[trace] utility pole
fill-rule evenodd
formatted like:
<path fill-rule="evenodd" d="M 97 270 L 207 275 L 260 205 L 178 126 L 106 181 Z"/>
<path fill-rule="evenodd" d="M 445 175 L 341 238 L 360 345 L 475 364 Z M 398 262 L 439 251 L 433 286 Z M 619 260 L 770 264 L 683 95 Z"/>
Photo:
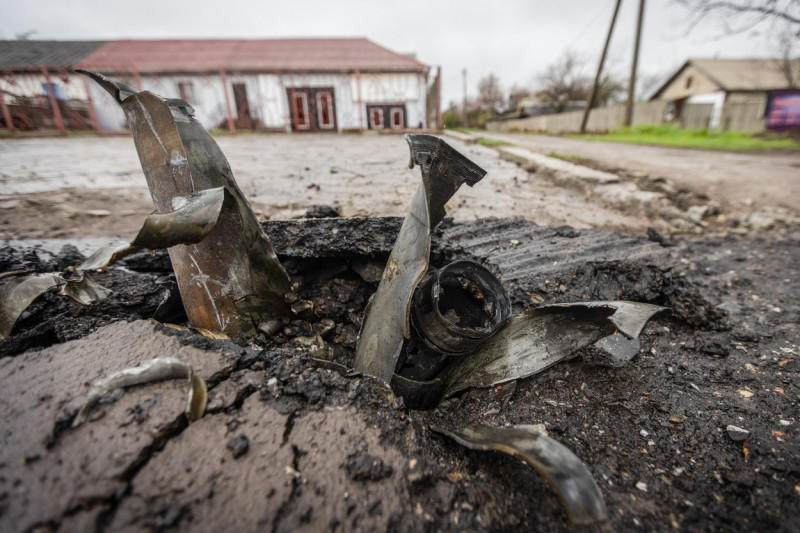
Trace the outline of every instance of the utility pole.
<path fill-rule="evenodd" d="M 588 103 L 583 115 L 580 131 L 580 133 L 585 133 L 586 128 L 590 112 L 595 102 L 604 64 L 614 28 L 618 12 L 621 4 L 621 0 L 617 0 L 615 8 L 612 17 L 609 29 L 603 50 L 601 56 Z"/>
<path fill-rule="evenodd" d="M 468 127 L 467 102 L 467 72 L 466 68 L 462 69 L 463 87 L 463 123 L 464 127 Z"/>
<path fill-rule="evenodd" d="M 634 51 L 628 90 L 628 97 L 627 101 L 624 126 L 628 127 L 631 126 L 633 113 L 635 88 L 637 76 L 637 70 L 641 33 L 645 4 L 645 0 L 640 0 L 638 14 L 636 35 L 634 47 Z"/>

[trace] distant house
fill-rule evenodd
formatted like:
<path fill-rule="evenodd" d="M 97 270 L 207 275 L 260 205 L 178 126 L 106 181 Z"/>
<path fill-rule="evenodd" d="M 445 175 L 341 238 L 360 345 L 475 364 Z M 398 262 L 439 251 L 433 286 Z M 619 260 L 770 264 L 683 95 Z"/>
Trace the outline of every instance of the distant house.
<path fill-rule="evenodd" d="M 140 89 L 187 100 L 195 109 L 197 119 L 208 128 L 290 131 L 339 131 L 351 129 L 398 129 L 426 127 L 436 118 L 430 103 L 438 107 L 437 91 L 429 85 L 430 68 L 413 57 L 391 51 L 364 38 L 307 39 L 207 40 L 120 40 L 86 44 L 85 53 L 78 54 L 79 43 L 69 43 L 75 50 L 75 54 L 53 66 L 59 72 L 51 82 L 56 101 L 62 96 L 86 101 L 98 129 L 119 130 L 124 128 L 124 117 L 117 105 L 96 85 L 75 80 L 69 69 L 80 68 L 101 72 Z M 42 42 L 32 41 L 0 41 L 0 68 L 4 71 L 1 86 L 5 102 L 20 95 L 6 90 L 14 81 L 42 75 L 43 59 L 7 62 L 6 56 Z M 37 81 L 25 82 L 31 97 L 37 90 Z"/>
<path fill-rule="evenodd" d="M 726 130 L 742 130 L 787 129 L 800 127 L 800 60 L 785 62 L 778 59 L 689 59 L 651 96 L 650 100 L 665 100 L 669 102 L 666 118 L 689 128 L 718 128 Z"/>

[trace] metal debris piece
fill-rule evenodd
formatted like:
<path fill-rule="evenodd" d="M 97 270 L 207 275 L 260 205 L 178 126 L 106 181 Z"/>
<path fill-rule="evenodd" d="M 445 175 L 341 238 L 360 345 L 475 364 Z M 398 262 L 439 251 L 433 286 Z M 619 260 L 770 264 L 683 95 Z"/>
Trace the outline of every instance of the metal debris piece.
<path fill-rule="evenodd" d="M 7 338 L 11 333 L 18 318 L 38 297 L 49 290 L 60 287 L 60 294 L 65 295 L 84 305 L 88 305 L 106 299 L 111 291 L 93 281 L 86 273 L 76 272 L 65 278 L 61 273 L 53 273 L 26 275 L 13 277 L 0 286 L 0 340 Z"/>
<path fill-rule="evenodd" d="M 177 245 L 169 248 L 169 254 L 190 322 L 195 327 L 222 331 L 232 337 L 247 337 L 255 334 L 258 325 L 271 319 L 289 316 L 289 311 L 283 297 L 289 290 L 289 279 L 248 203 L 235 182 L 228 161 L 206 129 L 193 117 L 194 109 L 181 99 L 166 99 L 147 91 L 139 92 L 133 88 L 92 72 L 78 71 L 92 78 L 112 95 L 125 112 L 157 213 L 168 213 L 175 210 L 175 197 L 224 186 L 226 194 L 217 224 L 201 242 L 189 245 Z"/>
<path fill-rule="evenodd" d="M 59 293 L 69 297 L 83 305 L 89 305 L 104 300 L 110 295 L 112 291 L 95 282 L 84 272 L 78 271 L 71 278 L 66 280 L 65 284 L 61 288 Z"/>
<path fill-rule="evenodd" d="M 185 413 L 190 422 L 202 417 L 205 411 L 207 403 L 207 387 L 203 379 L 196 375 L 190 365 L 176 358 L 164 357 L 147 361 L 136 367 L 125 369 L 95 383 L 90 389 L 86 402 L 77 414 L 71 427 L 76 427 L 85 422 L 95 404 L 105 395 L 115 390 L 141 384 L 146 384 L 171 379 L 188 378 L 190 388 Z"/>
<path fill-rule="evenodd" d="M 419 332 L 428 347 L 446 355 L 460 355 L 472 351 L 498 331 L 511 316 L 510 301 L 499 280 L 489 271 L 480 265 L 470 261 L 457 261 L 447 265 L 425 280 L 416 291 L 412 308 L 412 319 L 415 330 Z"/>
<path fill-rule="evenodd" d="M 404 340 L 410 337 L 410 322 L 409 318 L 411 299 L 416 287 L 428 268 L 430 251 L 431 231 L 444 217 L 446 203 L 464 183 L 471 186 L 481 180 L 486 172 L 437 137 L 421 134 L 405 135 L 410 148 L 410 169 L 416 164 L 421 167 L 422 181 L 417 190 L 389 258 L 378 288 L 366 312 L 357 347 L 354 366 L 356 370 L 379 378 L 388 383 L 391 379 L 401 352 Z"/>
<path fill-rule="evenodd" d="M 448 396 L 470 387 L 486 387 L 536 374 L 564 359 L 581 348 L 588 346 L 618 331 L 630 338 L 636 338 L 650 318 L 666 308 L 650 304 L 624 301 L 607 301 L 548 305 L 529 309 L 511 319 L 508 325 L 476 351 L 456 360 L 442 376 L 445 386 L 444 395 Z"/>
<path fill-rule="evenodd" d="M 176 196 L 173 200 L 174 210 L 167 213 L 154 212 L 148 216 L 134 240 L 129 243 L 119 241 L 111 243 L 97 250 L 78 267 L 79 270 L 93 270 L 104 269 L 114 262 L 143 248 L 155 249 L 172 247 L 178 244 L 192 244 L 202 241 L 215 226 L 220 215 L 226 191 L 222 186 L 182 196 Z"/>
<path fill-rule="evenodd" d="M 0 287 L 0 339 L 4 339 L 9 336 L 18 318 L 30 305 L 35 299 L 45 292 L 64 283 L 63 278 L 57 274 L 49 273 L 15 277 L 9 280 Z"/>
<path fill-rule="evenodd" d="M 558 495 L 572 524 L 582 526 L 588 526 L 606 521 L 608 517 L 603 495 L 591 473 L 581 460 L 565 446 L 529 426 L 519 426 L 507 428 L 498 428 L 482 425 L 474 425 L 455 430 L 449 430 L 434 426 L 433 430 L 449 437 L 467 448 L 484 451 L 491 450 L 501 451 L 521 459 L 543 476 Z"/>

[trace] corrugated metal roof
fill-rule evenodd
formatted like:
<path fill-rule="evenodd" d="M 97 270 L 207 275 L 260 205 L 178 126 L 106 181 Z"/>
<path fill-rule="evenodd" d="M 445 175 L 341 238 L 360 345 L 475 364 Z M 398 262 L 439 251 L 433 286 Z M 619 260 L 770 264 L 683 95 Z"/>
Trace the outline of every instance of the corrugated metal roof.
<path fill-rule="evenodd" d="M 13 41 L 0 41 L 0 69 L 10 69 L 14 70 L 39 68 L 43 65 L 52 68 L 72 68 L 81 60 L 103 45 L 106 41 L 50 41 L 28 40 L 15 40 Z"/>
<path fill-rule="evenodd" d="M 256 71 L 339 71 L 356 70 L 425 71 L 428 67 L 412 57 L 394 52 L 364 38 L 300 38 L 296 39 L 222 40 L 132 40 L 110 41 L 80 62 L 79 67 L 100 71 L 128 70 L 134 67 L 140 72 L 189 72 L 227 70 Z"/>
<path fill-rule="evenodd" d="M 784 66 L 782 61 L 778 59 L 693 59 L 689 62 L 707 74 L 725 90 L 730 91 L 753 91 L 788 88 L 787 78 L 783 70 Z M 792 60 L 793 79 L 800 80 L 800 60 Z"/>

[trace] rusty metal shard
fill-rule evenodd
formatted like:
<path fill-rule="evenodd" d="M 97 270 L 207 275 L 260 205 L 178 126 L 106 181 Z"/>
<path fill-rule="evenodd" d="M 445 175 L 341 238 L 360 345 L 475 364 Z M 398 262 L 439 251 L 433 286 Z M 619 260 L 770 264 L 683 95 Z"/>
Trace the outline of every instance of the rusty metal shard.
<path fill-rule="evenodd" d="M 193 116 L 195 110 L 182 99 L 166 99 L 146 91 L 140 92 L 97 74 L 83 71 L 107 90 L 122 107 L 133 135 L 139 157 L 157 213 L 166 213 L 173 210 L 173 199 L 186 194 L 221 187 L 225 188 L 226 193 L 218 223 L 200 243 L 172 246 L 168 251 L 190 322 L 195 327 L 223 331 L 231 337 L 247 337 L 255 334 L 260 323 L 290 315 L 284 297 L 289 290 L 289 277 L 279 262 L 270 242 L 233 177 L 228 161 L 209 133 Z"/>
<path fill-rule="evenodd" d="M 76 69 L 75 72 L 88 76 L 100 85 L 104 89 L 120 104 L 129 96 L 136 94 L 140 91 L 130 86 L 113 80 L 101 74 L 81 69 Z"/>
<path fill-rule="evenodd" d="M 114 262 L 143 248 L 167 248 L 180 244 L 192 244 L 202 241 L 214 227 L 220 215 L 225 195 L 225 188 L 220 187 L 182 196 L 176 196 L 173 200 L 174 211 L 166 213 L 153 213 L 148 216 L 134 240 L 129 243 L 122 241 L 115 241 L 97 250 L 78 267 L 79 270 L 93 270 L 104 269 Z"/>
<path fill-rule="evenodd" d="M 192 367 L 183 361 L 173 357 L 162 357 L 147 361 L 136 367 L 122 370 L 96 382 L 90 389 L 85 403 L 77 414 L 71 427 L 76 427 L 86 421 L 92 409 L 103 396 L 115 390 L 136 385 L 152 383 L 165 380 L 186 378 L 189 383 L 189 393 L 185 410 L 187 418 L 191 421 L 201 418 L 204 414 L 207 403 L 207 387 L 204 381 L 194 373 Z"/>
<path fill-rule="evenodd" d="M 84 305 L 89 305 L 107 298 L 111 291 L 95 282 L 88 276 L 82 273 L 73 274 L 69 279 L 58 273 L 47 273 L 12 277 L 0 287 L 0 339 L 5 339 L 10 335 L 18 318 L 38 297 L 49 290 L 60 287 L 60 294 L 65 295 Z"/>
<path fill-rule="evenodd" d="M 486 387 L 529 376 L 542 371 L 577 351 L 619 331 L 629 337 L 636 337 L 650 318 L 666 308 L 650 304 L 622 301 L 559 304 L 548 305 L 529 309 L 511 319 L 506 327 L 485 343 L 480 349 L 457 360 L 441 376 L 445 384 L 445 397 L 472 387 Z"/>
<path fill-rule="evenodd" d="M 4 339 L 9 336 L 18 318 L 31 304 L 37 298 L 46 291 L 64 284 L 65 280 L 59 275 L 54 273 L 48 273 L 14 277 L 5 282 L 0 288 L 0 339 Z"/>
<path fill-rule="evenodd" d="M 409 314 L 412 296 L 417 285 L 428 269 L 432 230 L 445 216 L 445 205 L 462 184 L 473 185 L 482 179 L 486 172 L 437 137 L 421 134 L 405 135 L 410 149 L 410 168 L 417 164 L 421 167 L 422 182 L 418 187 L 389 258 L 377 291 L 365 315 L 356 351 L 355 369 L 365 374 L 377 377 L 388 383 L 392 378 L 404 341 L 410 334 Z"/>
<path fill-rule="evenodd" d="M 520 426 L 505 428 L 498 428 L 482 425 L 474 425 L 455 430 L 449 430 L 434 426 L 433 430 L 449 437 L 467 448 L 484 451 L 494 450 L 509 454 L 523 460 L 543 476 L 558 495 L 571 522 L 576 525 L 587 526 L 604 522 L 608 517 L 603 495 L 590 471 L 576 455 L 563 445 L 530 427 Z"/>

